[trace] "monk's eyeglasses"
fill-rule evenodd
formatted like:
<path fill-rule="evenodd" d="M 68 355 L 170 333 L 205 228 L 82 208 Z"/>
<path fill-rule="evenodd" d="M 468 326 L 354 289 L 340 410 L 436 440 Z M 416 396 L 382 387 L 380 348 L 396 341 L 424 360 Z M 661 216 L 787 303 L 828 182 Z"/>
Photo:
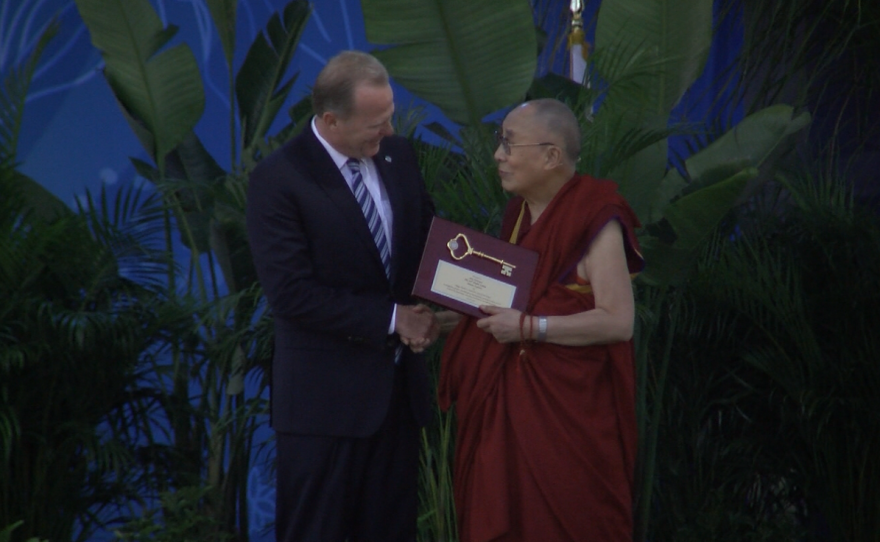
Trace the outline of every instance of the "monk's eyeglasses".
<path fill-rule="evenodd" d="M 500 131 L 495 131 L 495 137 L 497 142 L 503 149 L 506 155 L 510 155 L 512 147 L 541 146 L 555 146 L 555 144 L 550 142 L 534 143 L 520 143 L 518 144 L 510 143 L 509 139 L 504 136 Z"/>

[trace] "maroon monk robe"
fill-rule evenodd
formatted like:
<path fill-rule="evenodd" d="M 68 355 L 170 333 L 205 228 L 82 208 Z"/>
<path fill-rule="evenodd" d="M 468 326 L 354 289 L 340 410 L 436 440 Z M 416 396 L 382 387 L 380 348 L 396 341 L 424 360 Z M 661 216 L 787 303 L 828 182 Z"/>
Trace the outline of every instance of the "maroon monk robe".
<path fill-rule="evenodd" d="M 556 541 L 630 542 L 632 538 L 632 493 L 636 440 L 634 349 L 632 342 L 576 347 L 544 343 L 502 344 L 476 326 L 474 318 L 465 317 L 447 338 L 444 349 L 439 390 L 440 407 L 446 411 L 455 402 L 457 419 L 454 490 L 461 542 L 508 541 Z M 571 288 L 577 265 L 602 227 L 612 219 L 621 222 L 629 271 L 638 272 L 643 266 L 634 232 L 640 223 L 612 182 L 577 175 L 566 183 L 532 227 L 527 207 L 518 196 L 509 202 L 502 227 L 502 239 L 509 239 L 523 208 L 517 243 L 540 253 L 527 311 L 535 315 L 567 315 L 595 308 L 594 296 Z"/>

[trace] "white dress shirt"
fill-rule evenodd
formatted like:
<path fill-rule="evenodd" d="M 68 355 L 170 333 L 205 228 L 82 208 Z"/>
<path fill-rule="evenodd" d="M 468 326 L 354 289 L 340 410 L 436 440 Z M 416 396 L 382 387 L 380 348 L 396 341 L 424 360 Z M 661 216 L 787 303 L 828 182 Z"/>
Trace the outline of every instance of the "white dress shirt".
<path fill-rule="evenodd" d="M 380 179 L 372 158 L 363 158 L 359 160 L 364 184 L 375 204 L 383 225 L 389 250 L 389 255 L 393 255 L 392 230 L 393 216 L 389 199 L 383 184 Z M 321 136 L 316 127 L 315 116 L 311 122 L 311 129 L 317 138 L 341 172 L 350 190 L 352 190 L 353 177 L 350 169 L 347 164 L 350 157 L 344 155 L 335 149 Z M 389 335 L 393 333 L 395 328 L 397 307 L 395 303 L 389 328 Z"/>
<path fill-rule="evenodd" d="M 393 217 L 389 199 L 383 184 L 380 180 L 376 167 L 372 158 L 359 158 L 361 172 L 365 186 L 377 207 L 385 233 L 390 255 L 393 247 L 392 236 L 392 230 Z M 313 132 L 324 147 L 336 165 L 340 170 L 348 185 L 352 191 L 353 176 L 347 162 L 350 158 L 337 151 L 319 134 L 315 124 L 314 116 L 311 123 Z"/>

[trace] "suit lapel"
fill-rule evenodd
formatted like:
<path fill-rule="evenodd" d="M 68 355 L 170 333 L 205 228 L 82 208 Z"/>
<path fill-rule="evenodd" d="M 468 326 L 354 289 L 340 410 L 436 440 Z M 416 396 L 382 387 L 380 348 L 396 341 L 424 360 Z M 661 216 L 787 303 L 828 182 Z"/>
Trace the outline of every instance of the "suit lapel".
<path fill-rule="evenodd" d="M 405 225 L 403 219 L 403 196 L 401 192 L 401 184 L 397 178 L 399 168 L 395 166 L 392 156 L 383 144 L 378 153 L 373 158 L 374 163 L 380 179 L 383 184 L 390 203 L 393 221 L 391 260 L 391 279 L 393 283 L 398 267 L 398 257 L 400 253 L 400 248 L 404 233 L 402 231 Z"/>
<path fill-rule="evenodd" d="M 369 248 L 375 262 L 384 271 L 384 267 L 379 253 L 362 210 L 341 172 L 316 137 L 310 128 L 306 128 L 303 133 L 305 149 L 307 156 L 305 174 L 317 184 L 351 224 L 352 230 Z"/>

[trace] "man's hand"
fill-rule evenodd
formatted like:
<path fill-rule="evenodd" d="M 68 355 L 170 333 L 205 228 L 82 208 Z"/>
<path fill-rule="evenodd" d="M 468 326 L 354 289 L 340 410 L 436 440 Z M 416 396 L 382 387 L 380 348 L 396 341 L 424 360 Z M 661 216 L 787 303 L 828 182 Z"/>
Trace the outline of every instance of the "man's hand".
<path fill-rule="evenodd" d="M 524 329 L 520 330 L 521 311 L 513 309 L 490 306 L 481 306 L 480 310 L 489 316 L 479 319 L 475 324 L 481 329 L 494 336 L 496 340 L 501 343 L 505 343 L 520 342 L 523 338 L 527 339 L 531 338 L 531 331 L 538 332 L 530 328 L 530 316 L 527 315 L 522 324 Z"/>
<path fill-rule="evenodd" d="M 440 325 L 436 317 L 429 307 L 423 304 L 417 305 L 398 305 L 395 330 L 400 336 L 403 343 L 416 353 L 422 352 L 438 338 L 440 331 Z"/>

